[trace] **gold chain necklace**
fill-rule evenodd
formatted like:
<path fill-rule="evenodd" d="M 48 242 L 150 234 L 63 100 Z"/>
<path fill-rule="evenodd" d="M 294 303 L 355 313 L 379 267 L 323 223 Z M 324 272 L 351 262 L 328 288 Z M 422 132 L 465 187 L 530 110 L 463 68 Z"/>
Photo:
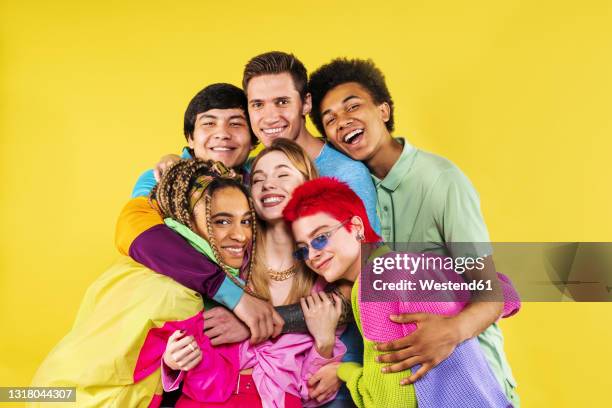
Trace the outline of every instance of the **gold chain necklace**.
<path fill-rule="evenodd" d="M 297 263 L 295 263 L 288 268 L 282 271 L 274 271 L 272 268 L 268 267 L 268 274 L 270 278 L 271 279 L 275 281 L 283 281 L 288 279 L 297 273 Z"/>

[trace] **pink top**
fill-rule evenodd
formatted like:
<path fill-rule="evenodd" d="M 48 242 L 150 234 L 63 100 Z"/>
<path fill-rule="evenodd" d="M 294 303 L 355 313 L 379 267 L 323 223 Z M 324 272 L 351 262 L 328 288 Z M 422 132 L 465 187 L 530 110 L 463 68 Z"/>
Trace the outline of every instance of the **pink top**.
<path fill-rule="evenodd" d="M 240 357 L 241 369 L 253 368 L 252 376 L 265 408 L 270 407 L 284 407 L 284 392 L 298 396 L 302 400 L 304 407 L 316 407 L 334 398 L 335 394 L 325 401 L 318 402 L 309 398 L 307 380 L 323 366 L 332 362 L 340 362 L 347 348 L 339 340 L 337 332 L 332 358 L 324 358 L 316 351 L 312 336 L 304 334 L 285 334 L 274 340 L 269 340 L 254 346 L 247 341 L 240 344 Z"/>
<path fill-rule="evenodd" d="M 313 407 L 321 405 L 333 399 L 335 394 L 325 401 L 318 402 L 309 398 L 307 380 L 321 367 L 332 362 L 340 362 L 347 349 L 339 339 L 342 330 L 337 330 L 332 359 L 324 358 L 316 350 L 312 336 L 305 334 L 287 334 L 252 346 L 249 341 L 228 345 L 212 346 L 208 337 L 203 334 L 204 320 L 201 313 L 186 321 L 183 329 L 196 340 L 202 352 L 202 361 L 192 370 L 179 372 L 172 370 L 162 362 L 162 383 L 165 391 L 177 390 L 180 381 L 184 381 L 182 392 L 195 401 L 206 402 L 225 402 L 236 388 L 238 375 L 241 370 L 253 368 L 252 375 L 264 408 L 284 408 L 284 394 L 289 393 L 302 399 L 304 407 Z"/>
<path fill-rule="evenodd" d="M 408 273 L 404 270 L 390 269 L 384 271 L 385 282 L 413 281 L 415 290 L 405 290 L 395 291 L 387 290 L 378 292 L 372 289 L 371 283 L 376 279 L 380 279 L 380 275 L 373 273 L 373 263 L 369 262 L 364 269 L 358 297 L 363 334 L 366 339 L 377 342 L 386 342 L 407 336 L 416 329 L 416 323 L 398 324 L 390 320 L 387 316 L 408 313 L 426 313 L 451 316 L 461 312 L 470 299 L 471 295 L 469 290 L 443 290 L 435 291 L 420 290 L 419 281 L 431 280 L 437 282 L 466 283 L 464 277 L 453 270 L 438 269 L 434 268 L 426 269 L 421 267 Z M 503 295 L 504 305 L 501 317 L 508 317 L 518 312 L 521 305 L 520 299 L 518 294 L 507 276 L 497 273 Z M 424 254 L 425 259 L 451 259 L 432 254 Z M 390 251 L 378 256 L 384 258 L 394 258 L 397 252 Z M 417 259 L 423 254 L 411 254 Z"/>

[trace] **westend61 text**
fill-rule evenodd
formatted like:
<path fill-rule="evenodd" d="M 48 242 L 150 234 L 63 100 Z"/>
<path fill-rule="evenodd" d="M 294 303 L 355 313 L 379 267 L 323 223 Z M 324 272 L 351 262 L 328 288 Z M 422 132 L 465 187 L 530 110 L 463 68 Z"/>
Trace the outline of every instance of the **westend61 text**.
<path fill-rule="evenodd" d="M 434 280 L 419 280 L 418 289 L 416 282 L 412 281 L 404 280 L 397 282 L 385 282 L 381 280 L 375 280 L 373 283 L 374 290 L 381 291 L 389 290 L 392 291 L 403 291 L 407 290 L 412 291 L 416 290 L 427 291 L 485 291 L 483 290 L 491 291 L 492 287 L 491 280 L 476 280 L 469 282 L 438 282 Z"/>

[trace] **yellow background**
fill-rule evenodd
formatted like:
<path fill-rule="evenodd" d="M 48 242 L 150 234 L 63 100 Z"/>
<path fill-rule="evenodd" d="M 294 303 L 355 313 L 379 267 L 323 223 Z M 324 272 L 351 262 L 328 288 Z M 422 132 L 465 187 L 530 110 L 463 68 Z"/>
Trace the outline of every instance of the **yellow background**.
<path fill-rule="evenodd" d="M 182 116 L 189 99 L 206 84 L 223 81 L 239 84 L 244 63 L 259 52 L 277 49 L 293 52 L 312 70 L 336 56 L 371 57 L 385 73 L 396 104 L 396 135 L 406 135 L 415 145 L 450 158 L 464 170 L 479 191 L 493 241 L 612 241 L 612 204 L 610 158 L 612 151 L 612 16 L 610 1 L 448 1 L 306 2 L 208 2 L 112 1 L 99 6 L 66 1 L 3 0 L 0 4 L 0 226 L 0 386 L 27 386 L 39 362 L 70 328 L 85 288 L 118 256 L 113 246 L 114 221 L 138 174 L 155 163 L 162 153 L 177 152 L 183 143 Z M 503 323 L 507 350 L 525 407 L 603 406 L 609 404 L 612 331 L 612 304 L 525 304 L 519 315 Z"/>

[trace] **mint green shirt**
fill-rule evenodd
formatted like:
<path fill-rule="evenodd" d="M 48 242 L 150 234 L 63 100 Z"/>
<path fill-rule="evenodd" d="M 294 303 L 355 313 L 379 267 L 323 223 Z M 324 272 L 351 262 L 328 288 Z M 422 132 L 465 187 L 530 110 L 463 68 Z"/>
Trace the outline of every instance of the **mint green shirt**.
<path fill-rule="evenodd" d="M 385 242 L 398 244 L 405 243 L 416 243 L 420 250 L 448 256 L 486 256 L 491 254 L 488 232 L 480 210 L 479 197 L 468 178 L 449 160 L 415 148 L 402 138 L 398 138 L 403 145 L 402 154 L 383 180 L 372 175 L 377 191 L 377 212 L 380 218 L 382 238 Z M 516 384 L 503 349 L 503 335 L 495 322 L 478 337 L 489 364 L 509 399 L 517 407 L 519 403 L 515 388 Z"/>

